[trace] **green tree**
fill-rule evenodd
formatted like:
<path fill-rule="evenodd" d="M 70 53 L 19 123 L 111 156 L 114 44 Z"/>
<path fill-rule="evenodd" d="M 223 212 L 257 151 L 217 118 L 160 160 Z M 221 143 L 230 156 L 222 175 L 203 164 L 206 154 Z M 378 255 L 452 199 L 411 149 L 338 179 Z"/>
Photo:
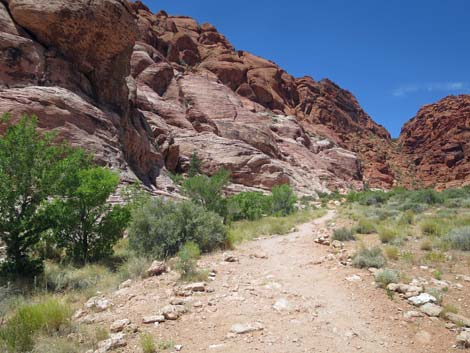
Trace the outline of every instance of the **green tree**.
<path fill-rule="evenodd" d="M 272 197 L 271 204 L 272 210 L 271 210 L 274 215 L 282 216 L 286 216 L 292 213 L 296 210 L 295 203 L 297 202 L 297 198 L 291 186 L 287 184 L 276 186 L 272 189 Z"/>
<path fill-rule="evenodd" d="M 224 169 L 220 169 L 217 173 L 210 177 L 203 175 L 198 175 L 187 179 L 183 182 L 182 189 L 185 194 L 196 204 L 200 205 L 206 209 L 217 213 L 223 217 L 226 217 L 226 201 L 223 196 L 222 192 L 224 187 L 228 184 L 229 180 L 230 172 Z"/>
<path fill-rule="evenodd" d="M 103 258 L 112 254 L 112 247 L 122 235 L 130 219 L 130 212 L 128 208 L 118 205 L 112 205 L 107 201 L 109 197 L 116 189 L 119 183 L 119 176 L 108 169 L 100 167 L 93 167 L 78 171 L 75 177 L 70 179 L 68 184 L 63 188 L 61 197 L 52 202 L 48 209 L 48 214 L 52 224 L 54 237 L 58 245 L 66 249 L 68 257 L 78 264 L 83 264 Z"/>
<path fill-rule="evenodd" d="M 198 156 L 196 152 L 194 151 L 191 156 L 188 174 L 189 177 L 193 177 L 197 175 L 201 174 L 201 161 Z"/>
<path fill-rule="evenodd" d="M 0 120 L 0 130 L 5 132 L 4 136 L 0 136 L 0 238 L 7 246 L 7 260 L 2 266 L 2 271 L 19 275 L 33 275 L 40 271 L 42 263 L 41 259 L 34 258 L 33 249 L 40 239 L 41 235 L 49 226 L 44 216 L 47 200 L 57 190 L 58 186 L 69 178 L 69 166 L 76 168 L 87 161 L 88 157 L 81 151 L 73 150 L 64 144 L 60 145 L 52 145 L 55 135 L 51 133 L 40 134 L 37 129 L 37 118 L 33 117 L 23 116 L 17 124 L 11 124 L 9 117 L 5 115 Z"/>

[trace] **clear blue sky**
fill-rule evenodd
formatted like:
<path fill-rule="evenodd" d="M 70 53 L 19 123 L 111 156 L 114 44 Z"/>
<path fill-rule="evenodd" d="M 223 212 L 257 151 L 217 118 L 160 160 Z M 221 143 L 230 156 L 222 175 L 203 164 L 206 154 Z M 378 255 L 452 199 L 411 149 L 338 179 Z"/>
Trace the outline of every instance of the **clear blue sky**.
<path fill-rule="evenodd" d="M 415 115 L 420 106 L 434 102 L 450 94 L 470 93 L 470 0 L 276 0 L 240 0 L 232 1 L 210 0 L 143 0 L 154 12 L 163 9 L 172 15 L 187 15 L 195 18 L 200 22 L 211 22 L 240 50 L 245 50 L 272 60 L 296 77 L 309 75 L 317 79 L 330 78 L 344 88 L 351 91 L 374 120 L 384 125 L 395 136 L 399 135 L 402 124 Z"/>

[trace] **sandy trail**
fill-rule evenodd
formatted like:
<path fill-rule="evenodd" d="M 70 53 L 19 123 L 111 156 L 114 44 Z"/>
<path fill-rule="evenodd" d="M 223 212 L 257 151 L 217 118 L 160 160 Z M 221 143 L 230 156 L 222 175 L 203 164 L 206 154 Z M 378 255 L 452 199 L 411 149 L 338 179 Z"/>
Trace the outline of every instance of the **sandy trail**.
<path fill-rule="evenodd" d="M 328 248 L 314 243 L 314 232 L 325 227 L 336 214 L 330 210 L 325 216 L 297 227 L 298 230 L 288 235 L 261 239 L 243 244 L 232 253 L 240 260 L 234 263 L 223 262 L 223 254 L 214 254 L 204 258 L 202 265 L 217 271 L 216 280 L 209 285 L 213 292 L 199 294 L 191 299 L 191 310 L 177 321 L 168 321 L 158 326 L 143 326 L 141 330 L 150 332 L 159 340 L 172 340 L 177 344 L 183 345 L 183 352 L 259 352 L 282 353 L 309 352 L 366 352 L 370 353 L 391 352 L 451 352 L 455 337 L 445 329 L 443 321 L 433 321 L 428 318 L 417 318 L 407 322 L 403 318 L 403 312 L 414 309 L 399 298 L 392 301 L 388 299 L 384 291 L 374 287 L 372 277 L 368 272 L 341 266 L 337 261 L 316 262 L 328 254 Z M 108 320 L 128 317 L 140 324 L 142 316 L 153 314 L 170 295 L 171 278 L 147 279 L 127 290 L 137 293 L 129 298 L 129 292 L 120 293 L 113 299 L 118 302 L 125 298 Z M 231 334 L 231 327 L 236 324 L 263 325 L 263 330 L 245 334 Z M 130 340 L 125 352 L 139 352 L 137 338 Z M 359 275 L 363 281 L 349 282 L 345 278 L 355 274 Z"/>

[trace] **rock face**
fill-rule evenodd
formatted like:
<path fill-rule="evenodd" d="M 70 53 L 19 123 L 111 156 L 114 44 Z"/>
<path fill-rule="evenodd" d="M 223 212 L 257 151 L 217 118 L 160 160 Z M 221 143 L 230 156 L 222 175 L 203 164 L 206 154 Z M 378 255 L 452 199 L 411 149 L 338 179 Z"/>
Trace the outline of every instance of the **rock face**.
<path fill-rule="evenodd" d="M 387 131 L 365 113 L 353 95 L 329 80 L 317 81 L 310 77 L 294 78 L 274 63 L 244 51 L 236 51 L 229 41 L 210 24 L 198 24 L 193 18 L 169 15 L 162 11 L 154 15 L 141 1 L 113 0 L 54 0 L 0 0 L 0 113 L 11 113 L 14 120 L 24 113 L 38 115 L 40 128 L 59 130 L 59 137 L 93 152 L 98 163 L 121 170 L 124 177 L 136 178 L 170 192 L 175 189 L 165 176 L 166 172 L 186 172 L 192 152 L 197 152 L 205 173 L 212 174 L 222 167 L 230 170 L 237 189 L 252 188 L 268 189 L 287 182 L 305 195 L 328 189 L 361 188 L 366 182 L 369 186 L 387 188 L 397 183 L 412 159 L 418 177 L 427 185 L 452 186 L 466 183 L 469 177 L 467 135 L 469 115 L 469 98 L 464 96 L 446 99 L 435 105 L 426 107 L 404 128 L 400 141 L 402 153 L 398 155 Z"/>
<path fill-rule="evenodd" d="M 453 187 L 470 184 L 470 95 L 448 96 L 434 104 L 424 106 L 413 119 L 408 122 L 403 128 L 399 140 L 402 152 L 411 162 L 410 167 L 413 171 L 419 183 L 423 186 L 435 186 L 439 188 Z"/>
<path fill-rule="evenodd" d="M 138 176 L 147 183 L 153 183 L 163 164 L 162 158 L 149 139 L 150 130 L 144 118 L 134 106 L 135 96 L 135 86 L 130 76 L 130 58 L 138 31 L 134 16 L 126 1 L 111 0 L 50 1 L 10 0 L 0 2 L 0 114 L 10 113 L 15 120 L 23 113 L 36 114 L 39 120 L 39 127 L 43 129 L 58 129 L 61 138 L 65 138 L 75 145 L 82 146 L 95 154 L 96 161 L 123 171 L 124 176 Z"/>

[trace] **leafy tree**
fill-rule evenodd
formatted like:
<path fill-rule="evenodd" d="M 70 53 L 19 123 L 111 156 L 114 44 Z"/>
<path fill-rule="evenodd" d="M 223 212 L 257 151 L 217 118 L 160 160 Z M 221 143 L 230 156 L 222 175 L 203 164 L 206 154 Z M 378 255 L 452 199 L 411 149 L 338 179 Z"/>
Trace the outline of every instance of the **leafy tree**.
<path fill-rule="evenodd" d="M 295 203 L 297 202 L 297 198 L 291 186 L 287 184 L 276 186 L 272 189 L 272 196 L 271 207 L 272 214 L 280 216 L 286 216 L 292 213 L 296 210 Z"/>
<path fill-rule="evenodd" d="M 50 227 L 44 216 L 47 200 L 70 175 L 69 170 L 77 168 L 89 158 L 81 151 L 72 149 L 64 144 L 60 145 L 52 145 L 55 135 L 51 133 L 40 134 L 37 129 L 37 118 L 33 117 L 23 116 L 17 124 L 11 124 L 9 117 L 4 115 L 0 123 L 0 130 L 5 131 L 4 137 L 0 136 L 0 239 L 7 245 L 7 260 L 2 267 L 3 272 L 13 273 L 20 275 L 33 275 L 41 269 L 42 259 L 33 258 L 33 249 L 40 239 L 41 233 Z"/>
<path fill-rule="evenodd" d="M 48 214 L 53 224 L 53 231 L 57 244 L 67 250 L 67 256 L 77 263 L 82 264 L 98 260 L 111 254 L 113 246 L 122 235 L 130 219 L 130 212 L 128 208 L 117 205 L 112 205 L 107 202 L 108 198 L 117 188 L 119 181 L 119 176 L 108 169 L 100 167 L 79 170 L 75 177 L 70 179 L 68 184 L 64 186 L 62 197 L 53 201 L 48 209 Z"/>
<path fill-rule="evenodd" d="M 201 174 L 201 161 L 198 157 L 197 153 L 194 151 L 191 156 L 189 169 L 188 174 L 189 177 L 193 177 L 197 175 Z"/>
<path fill-rule="evenodd" d="M 236 221 L 244 219 L 253 220 L 260 219 L 263 215 L 270 214 L 271 210 L 271 197 L 260 192 L 243 192 L 230 196 L 227 201 L 227 205 L 228 215 L 231 221 Z"/>
<path fill-rule="evenodd" d="M 228 184 L 230 173 L 224 169 L 220 169 L 217 173 L 210 177 L 203 175 L 198 175 L 187 179 L 183 182 L 182 189 L 183 191 L 194 203 L 199 205 L 210 211 L 216 212 L 224 218 L 226 215 L 226 203 L 222 193 L 223 188 Z"/>

